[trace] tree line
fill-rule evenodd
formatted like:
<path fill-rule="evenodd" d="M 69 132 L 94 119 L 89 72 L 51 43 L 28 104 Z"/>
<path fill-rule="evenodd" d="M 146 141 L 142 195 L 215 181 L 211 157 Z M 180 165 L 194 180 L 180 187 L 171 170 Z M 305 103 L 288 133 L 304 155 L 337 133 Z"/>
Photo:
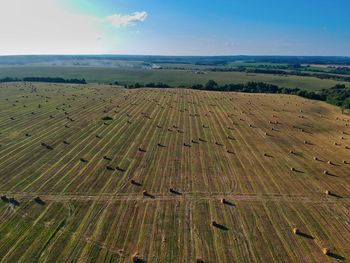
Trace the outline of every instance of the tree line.
<path fill-rule="evenodd" d="M 2 79 L 0 79 L 0 82 L 4 83 L 5 82 L 38 82 L 53 83 L 80 84 L 87 84 L 86 80 L 84 78 L 82 79 L 66 79 L 58 77 L 32 77 L 16 78 L 6 77 Z"/>
<path fill-rule="evenodd" d="M 343 84 L 338 84 L 333 87 L 316 92 L 304 90 L 297 88 L 286 88 L 271 84 L 260 82 L 250 82 L 243 84 L 230 84 L 220 85 L 213 80 L 209 80 L 205 85 L 198 84 L 192 86 L 192 89 L 202 90 L 219 91 L 230 91 L 252 93 L 269 93 L 286 94 L 295 95 L 310 99 L 324 101 L 331 104 L 338 106 L 344 109 L 350 109 L 350 88 L 348 88 Z"/>

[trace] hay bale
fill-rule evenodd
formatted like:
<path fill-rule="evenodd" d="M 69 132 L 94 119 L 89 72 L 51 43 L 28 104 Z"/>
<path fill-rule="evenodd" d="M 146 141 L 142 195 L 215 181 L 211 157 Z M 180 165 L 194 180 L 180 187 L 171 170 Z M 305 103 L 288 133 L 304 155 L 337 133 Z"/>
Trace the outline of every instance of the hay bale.
<path fill-rule="evenodd" d="M 327 190 L 325 192 L 326 195 L 332 195 L 331 191 Z"/>
<path fill-rule="evenodd" d="M 316 161 L 320 160 L 316 157 L 314 157 L 314 160 Z"/>
<path fill-rule="evenodd" d="M 289 169 L 293 172 L 294 172 L 297 170 L 293 167 Z"/>
<path fill-rule="evenodd" d="M 297 235 L 298 234 L 300 233 L 300 230 L 297 228 L 293 228 L 293 233 Z"/>
<path fill-rule="evenodd" d="M 84 158 L 80 158 L 80 161 L 84 163 L 88 163 L 88 160 Z"/>
<path fill-rule="evenodd" d="M 328 255 L 330 252 L 331 251 L 327 248 L 323 248 L 322 251 L 324 255 Z"/>

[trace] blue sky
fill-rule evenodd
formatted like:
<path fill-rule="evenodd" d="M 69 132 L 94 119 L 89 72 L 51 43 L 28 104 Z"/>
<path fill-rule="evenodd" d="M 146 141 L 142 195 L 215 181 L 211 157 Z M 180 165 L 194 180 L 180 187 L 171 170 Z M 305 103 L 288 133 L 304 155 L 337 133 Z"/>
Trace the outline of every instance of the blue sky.
<path fill-rule="evenodd" d="M 11 6 L 18 17 L 18 8 L 24 11 L 33 8 L 33 17 L 27 17 L 26 23 L 21 24 L 22 29 L 15 28 L 15 32 L 35 30 L 41 36 L 39 41 L 26 35 L 29 46 L 22 48 L 18 43 L 14 46 L 9 42 L 5 51 L 0 49 L 0 53 L 14 53 L 16 47 L 19 53 L 53 53 L 57 54 L 92 53 L 131 54 L 192 55 L 236 55 L 240 54 L 253 55 L 341 55 L 350 56 L 350 0 L 322 0 L 243 0 L 89 0 L 25 0 L 31 5 L 26 8 L 21 0 L 0 0 L 0 10 L 10 7 L 7 13 L 11 14 Z M 46 11 L 47 17 L 40 13 L 36 14 L 34 8 L 44 1 L 46 6 L 40 10 Z M 51 29 L 55 34 L 49 34 L 47 40 L 43 35 Z M 17 1 L 22 2 L 16 9 L 13 3 Z M 31 19 L 37 20 L 34 24 L 28 23 Z M 65 25 L 59 21 L 65 20 Z"/>

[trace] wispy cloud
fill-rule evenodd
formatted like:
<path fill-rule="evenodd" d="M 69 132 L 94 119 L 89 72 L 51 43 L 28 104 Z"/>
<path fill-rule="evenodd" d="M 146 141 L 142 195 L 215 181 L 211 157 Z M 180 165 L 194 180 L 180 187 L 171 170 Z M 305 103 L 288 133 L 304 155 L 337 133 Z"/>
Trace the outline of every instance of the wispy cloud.
<path fill-rule="evenodd" d="M 131 14 L 127 15 L 118 14 L 114 14 L 103 19 L 104 21 L 109 23 L 113 26 L 115 27 L 119 27 L 135 25 L 136 23 L 145 21 L 148 16 L 147 12 L 143 11 L 144 12 L 135 12 Z"/>

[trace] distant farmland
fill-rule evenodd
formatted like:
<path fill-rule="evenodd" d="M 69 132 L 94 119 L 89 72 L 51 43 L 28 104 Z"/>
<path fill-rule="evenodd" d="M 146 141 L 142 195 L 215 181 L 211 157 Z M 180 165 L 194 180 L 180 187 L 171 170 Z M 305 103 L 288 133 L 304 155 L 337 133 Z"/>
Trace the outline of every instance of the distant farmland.
<path fill-rule="evenodd" d="M 299 88 L 314 91 L 330 88 L 339 83 L 343 83 L 349 86 L 349 82 L 343 82 L 327 79 L 321 79 L 314 77 L 292 76 L 287 76 L 268 74 L 256 74 L 240 72 L 213 72 L 209 71 L 204 74 L 197 74 L 192 70 L 184 70 L 166 69 L 162 70 L 140 69 L 126 69 L 95 67 L 63 67 L 31 66 L 26 66 L 22 67 L 0 67 L 0 78 L 11 77 L 23 78 L 24 77 L 61 77 L 66 79 L 70 79 L 74 78 L 79 79 L 85 78 L 89 83 L 113 83 L 117 81 L 122 84 L 134 84 L 137 82 L 144 84 L 152 82 L 161 82 L 166 83 L 172 86 L 190 86 L 196 84 L 204 84 L 209 80 L 214 80 L 220 84 L 241 83 L 245 83 L 250 81 L 259 82 L 264 82 L 288 88 Z"/>
<path fill-rule="evenodd" d="M 183 89 L 149 89 L 129 90 L 107 85 L 12 84 L 0 84 L 0 248 L 1 262 L 131 262 L 137 258 L 142 262 L 327 262 L 350 260 L 350 117 L 342 114 L 337 108 L 322 102 L 306 100 L 297 96 L 208 92 Z M 22 77 L 33 69 L 1 69 L 2 77 L 16 71 Z M 68 78 L 87 77 L 74 75 L 92 69 L 78 69 L 79 73 L 70 73 L 69 68 L 61 68 Z M 106 79 L 119 80 L 118 73 L 104 69 Z M 305 81 L 331 82 L 306 77 Z M 54 74 L 47 69 L 40 76 Z"/>

